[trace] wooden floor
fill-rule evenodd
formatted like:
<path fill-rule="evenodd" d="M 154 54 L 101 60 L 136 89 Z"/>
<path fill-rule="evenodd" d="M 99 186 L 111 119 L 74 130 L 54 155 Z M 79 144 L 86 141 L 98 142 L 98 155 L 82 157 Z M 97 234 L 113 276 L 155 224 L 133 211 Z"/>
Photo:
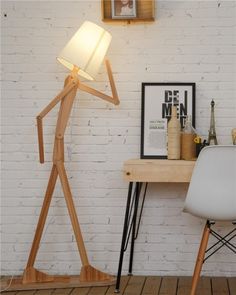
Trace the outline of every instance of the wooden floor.
<path fill-rule="evenodd" d="M 121 283 L 120 294 L 125 295 L 189 295 L 190 291 L 191 277 L 179 277 L 181 278 L 173 277 L 162 277 L 129 276 L 123 276 Z M 60 295 L 109 295 L 114 294 L 114 286 L 109 287 L 102 287 L 80 288 L 55 289 L 45 290 L 20 291 L 16 292 L 3 292 L 0 294 L 11 295 L 47 295 L 51 294 Z M 236 278 L 201 278 L 196 295 L 236 295 Z"/>

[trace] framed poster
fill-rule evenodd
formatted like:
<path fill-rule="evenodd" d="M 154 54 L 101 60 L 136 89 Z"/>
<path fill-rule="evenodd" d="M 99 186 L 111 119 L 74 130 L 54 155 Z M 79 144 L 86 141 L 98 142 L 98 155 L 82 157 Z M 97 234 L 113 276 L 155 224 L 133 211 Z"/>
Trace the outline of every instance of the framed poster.
<path fill-rule="evenodd" d="M 136 5 L 136 0 L 111 0 L 112 8 L 112 19 L 129 19 L 136 18 L 137 14 Z"/>
<path fill-rule="evenodd" d="M 192 120 L 192 126 L 195 127 L 195 83 L 142 83 L 142 94 L 141 117 L 141 159 L 159 159 L 167 159 L 167 123 L 171 116 L 171 109 L 172 105 L 177 106 L 178 118 L 180 118 L 181 127 L 183 128 L 186 116 L 191 116 Z"/>

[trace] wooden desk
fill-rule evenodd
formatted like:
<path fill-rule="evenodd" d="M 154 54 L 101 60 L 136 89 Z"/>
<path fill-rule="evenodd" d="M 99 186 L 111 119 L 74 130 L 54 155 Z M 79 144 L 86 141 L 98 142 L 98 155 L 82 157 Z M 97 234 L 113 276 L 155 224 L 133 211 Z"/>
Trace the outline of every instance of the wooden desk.
<path fill-rule="evenodd" d="M 130 236 L 131 236 L 130 256 L 129 267 L 129 275 L 133 274 L 132 273 L 133 257 L 135 240 L 137 239 L 141 218 L 148 185 L 149 182 L 180 183 L 189 183 L 195 163 L 195 161 L 173 160 L 132 159 L 125 162 L 124 163 L 123 175 L 125 180 L 129 181 L 129 186 L 127 200 L 124 224 L 122 238 L 116 285 L 115 292 L 119 293 L 120 280 L 122 269 L 123 259 L 124 253 L 127 249 Z M 142 199 L 138 221 L 137 217 L 139 206 L 139 201 L 142 194 Z"/>
<path fill-rule="evenodd" d="M 124 179 L 130 182 L 178 182 L 176 183 L 185 182 L 190 182 L 191 177 L 194 165 L 195 165 L 195 161 L 175 160 L 150 160 L 136 159 L 132 159 L 124 162 L 124 167 L 123 171 Z"/>

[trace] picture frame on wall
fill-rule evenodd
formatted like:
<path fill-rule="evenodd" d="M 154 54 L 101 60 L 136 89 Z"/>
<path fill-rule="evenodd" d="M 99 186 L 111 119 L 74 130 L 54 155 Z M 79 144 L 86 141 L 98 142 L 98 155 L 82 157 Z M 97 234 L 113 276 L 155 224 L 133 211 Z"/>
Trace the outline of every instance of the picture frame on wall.
<path fill-rule="evenodd" d="M 171 116 L 171 109 L 172 105 L 177 106 L 178 118 L 180 118 L 181 127 L 183 128 L 186 116 L 191 117 L 193 127 L 195 127 L 195 83 L 142 83 L 141 121 L 141 159 L 167 159 L 167 123 Z"/>
<path fill-rule="evenodd" d="M 112 15 L 112 19 L 129 19 L 136 18 L 137 16 L 137 5 L 136 1 L 138 0 L 111 0 Z"/>

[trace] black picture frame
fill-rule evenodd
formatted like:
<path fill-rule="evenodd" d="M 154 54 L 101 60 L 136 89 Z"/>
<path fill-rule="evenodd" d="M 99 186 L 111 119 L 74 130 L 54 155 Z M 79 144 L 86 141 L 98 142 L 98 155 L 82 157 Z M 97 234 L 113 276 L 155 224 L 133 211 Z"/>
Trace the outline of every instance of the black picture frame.
<path fill-rule="evenodd" d="M 191 116 L 192 120 L 192 126 L 195 127 L 195 95 L 196 83 L 183 83 L 185 82 L 177 83 L 170 83 L 172 82 L 165 83 L 143 82 L 142 85 L 141 118 L 141 140 L 140 159 L 167 159 L 167 123 L 171 115 L 171 108 L 172 104 L 177 105 L 178 115 L 180 118 L 182 128 L 186 117 L 187 116 Z"/>

